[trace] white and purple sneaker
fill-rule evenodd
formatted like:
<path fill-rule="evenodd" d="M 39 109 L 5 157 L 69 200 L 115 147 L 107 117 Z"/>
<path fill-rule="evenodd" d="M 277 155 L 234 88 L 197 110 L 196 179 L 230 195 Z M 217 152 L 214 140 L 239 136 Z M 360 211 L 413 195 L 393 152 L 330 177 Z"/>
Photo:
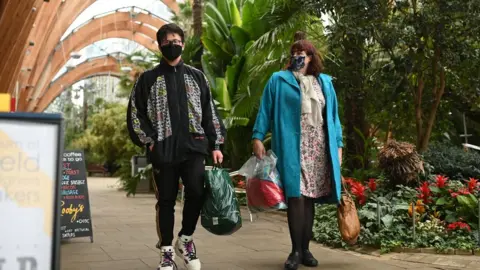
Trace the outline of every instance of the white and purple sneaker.
<path fill-rule="evenodd" d="M 161 253 L 161 259 L 158 267 L 157 270 L 177 270 L 177 267 L 174 261 L 175 257 L 174 251 L 172 246 L 162 246 L 164 247 L 160 247 Z"/>
<path fill-rule="evenodd" d="M 188 270 L 201 270 L 201 263 L 196 254 L 196 248 L 194 244 L 192 236 L 187 236 L 183 235 L 178 238 L 178 239 L 175 245 L 175 251 L 177 255 L 183 259 L 185 265 Z"/>

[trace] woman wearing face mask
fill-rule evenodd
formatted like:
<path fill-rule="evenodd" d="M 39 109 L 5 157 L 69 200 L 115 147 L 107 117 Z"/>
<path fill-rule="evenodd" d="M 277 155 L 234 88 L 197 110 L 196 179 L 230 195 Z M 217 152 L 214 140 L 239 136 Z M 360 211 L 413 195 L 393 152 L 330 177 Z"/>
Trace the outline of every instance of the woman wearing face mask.
<path fill-rule="evenodd" d="M 312 267 L 317 266 L 318 262 L 309 250 L 309 243 L 312 237 L 315 203 L 339 203 L 341 190 L 341 179 L 340 170 L 342 155 L 342 128 L 339 120 L 337 99 L 331 77 L 322 73 L 323 66 L 317 50 L 309 41 L 301 40 L 294 43 L 291 48 L 291 59 L 287 70 L 274 73 L 265 88 L 254 128 L 253 141 L 254 154 L 260 159 L 265 155 L 265 149 L 262 142 L 269 131 L 272 135 L 271 145 L 274 152 L 278 157 L 277 167 L 280 173 L 288 205 L 287 215 L 292 246 L 291 252 L 285 264 L 285 270 L 293 270 L 298 268 L 299 264 Z"/>

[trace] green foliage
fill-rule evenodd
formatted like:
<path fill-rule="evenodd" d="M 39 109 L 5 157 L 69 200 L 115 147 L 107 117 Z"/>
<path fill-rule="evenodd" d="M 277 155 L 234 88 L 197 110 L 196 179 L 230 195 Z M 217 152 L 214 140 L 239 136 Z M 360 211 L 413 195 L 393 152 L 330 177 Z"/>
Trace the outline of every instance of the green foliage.
<path fill-rule="evenodd" d="M 171 19 L 172 22 L 177 24 L 178 25 L 183 29 L 186 36 L 188 37 L 192 37 L 193 35 L 193 13 L 191 1 L 186 1 L 183 3 L 178 2 L 179 11 L 180 12 L 176 13 L 172 11 L 173 16 Z"/>
<path fill-rule="evenodd" d="M 305 15 L 287 27 L 276 29 L 276 24 L 270 20 L 272 16 L 279 16 L 279 20 L 289 15 L 285 12 L 271 14 L 272 6 L 259 1 L 247 0 L 241 5 L 235 0 L 218 0 L 206 4 L 204 17 L 205 23 L 202 39 L 205 49 L 202 59 L 202 66 L 209 82 L 219 110 L 228 129 L 234 128 L 238 131 L 245 127 L 250 130 L 265 84 L 272 73 L 283 68 L 289 55 L 289 50 L 295 31 L 309 29 L 314 33 L 321 33 L 323 28 L 320 24 L 305 23 L 303 19 L 307 18 L 309 22 L 314 22 L 315 18 Z M 235 141 L 227 142 L 231 162 L 237 164 L 239 160 L 243 160 L 251 153 L 241 154 L 245 148 L 244 144 Z M 317 34 L 315 41 L 323 46 L 323 36 Z M 250 137 L 241 140 L 249 145 Z M 232 136 L 230 131 L 227 140 L 231 140 Z M 264 43 L 267 38 L 273 43 Z"/>
<path fill-rule="evenodd" d="M 131 195 L 135 196 L 136 194 L 138 184 L 141 180 L 148 179 L 149 181 L 153 181 L 152 172 L 152 166 L 150 163 L 145 169 L 145 170 L 138 173 L 134 176 L 131 176 L 131 167 L 127 163 L 125 159 L 121 162 L 123 163 L 119 170 L 117 174 L 120 178 L 120 182 L 123 190 L 127 191 L 126 196 L 128 197 Z"/>
<path fill-rule="evenodd" d="M 361 232 L 357 244 L 361 246 L 368 246 L 380 248 L 382 252 L 388 252 L 397 247 L 422 248 L 434 248 L 439 252 L 450 249 L 473 250 L 476 246 L 475 236 L 466 224 L 458 220 L 466 215 L 462 212 L 451 221 L 446 220 L 442 210 L 437 205 L 440 198 L 453 198 L 449 193 L 446 197 L 441 196 L 434 202 L 424 205 L 419 201 L 417 202 L 415 220 L 416 225 L 415 236 L 413 232 L 413 212 L 410 203 L 415 200 L 421 192 L 413 188 L 401 186 L 395 191 L 390 191 L 383 186 L 382 181 L 377 181 L 377 188 L 373 190 L 369 186 L 366 202 L 357 204 L 357 208 L 361 225 Z M 334 247 L 351 248 L 342 241 L 337 224 L 336 207 L 331 205 L 317 206 L 314 227 L 314 239 L 323 244 Z M 456 209 L 472 209 L 478 205 L 469 202 L 460 202 L 468 198 L 462 195 L 455 199 Z M 452 182 L 450 188 L 466 187 L 463 183 Z M 357 199 L 360 197 L 358 186 L 356 190 L 351 190 Z"/>
<path fill-rule="evenodd" d="M 87 131 L 79 138 L 73 142 L 73 147 L 79 149 L 83 149 L 88 155 L 90 163 L 98 163 L 102 164 L 106 162 L 113 164 L 119 165 L 120 169 L 116 172 L 116 176 L 120 177 L 123 186 L 129 194 L 135 193 L 136 183 L 141 175 L 131 178 L 131 165 L 130 160 L 132 156 L 142 154 L 142 149 L 138 148 L 131 142 L 126 125 L 125 116 L 128 108 L 123 104 L 105 104 L 105 110 L 91 117 L 92 122 Z"/>
<path fill-rule="evenodd" d="M 437 143 L 430 146 L 428 150 L 424 154 L 424 158 L 427 163 L 433 167 L 432 173 L 439 174 L 443 174 L 453 179 L 467 179 L 471 177 L 476 178 L 480 178 L 480 154 L 479 154 L 473 150 L 466 151 L 462 148 L 444 143 Z"/>

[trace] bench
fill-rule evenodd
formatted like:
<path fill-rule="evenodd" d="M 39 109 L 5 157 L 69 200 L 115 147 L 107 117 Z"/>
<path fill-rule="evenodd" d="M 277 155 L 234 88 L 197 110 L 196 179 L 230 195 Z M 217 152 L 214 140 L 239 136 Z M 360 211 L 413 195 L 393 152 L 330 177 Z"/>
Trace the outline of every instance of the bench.
<path fill-rule="evenodd" d="M 107 172 L 106 171 L 103 165 L 95 164 L 88 164 L 87 167 L 88 176 L 89 176 L 94 173 L 102 174 L 103 176 L 104 177 L 105 177 Z"/>

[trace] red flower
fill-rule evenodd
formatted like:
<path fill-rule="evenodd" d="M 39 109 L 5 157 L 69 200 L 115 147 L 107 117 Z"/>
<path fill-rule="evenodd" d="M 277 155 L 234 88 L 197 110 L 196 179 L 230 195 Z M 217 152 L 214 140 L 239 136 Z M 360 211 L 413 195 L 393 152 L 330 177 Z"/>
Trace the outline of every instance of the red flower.
<path fill-rule="evenodd" d="M 344 178 L 344 183 L 350 186 L 351 186 L 353 185 L 351 184 L 356 182 L 351 178 Z"/>
<path fill-rule="evenodd" d="M 245 182 L 241 180 L 239 182 L 238 180 L 237 187 L 243 189 L 245 188 Z"/>
<path fill-rule="evenodd" d="M 474 178 L 470 178 L 468 182 L 468 189 L 470 193 L 472 193 L 476 190 L 478 189 L 478 180 Z"/>
<path fill-rule="evenodd" d="M 373 192 L 377 189 L 377 185 L 375 181 L 375 179 L 371 178 L 370 180 L 369 178 L 368 186 L 371 192 Z"/>
<path fill-rule="evenodd" d="M 432 195 L 431 191 L 427 182 L 424 182 L 418 189 L 418 190 L 420 193 L 418 196 L 418 198 L 422 199 L 424 204 L 428 204 L 430 201 L 430 196 Z"/>
<path fill-rule="evenodd" d="M 455 198 L 460 195 L 467 195 L 471 194 L 468 188 L 461 188 L 457 191 L 459 192 L 454 192 L 451 190 L 449 190 L 450 193 L 453 198 Z"/>
<path fill-rule="evenodd" d="M 451 231 L 459 229 L 464 230 L 471 231 L 471 229 L 469 225 L 463 222 L 457 221 L 459 222 L 456 222 L 452 223 L 447 226 L 447 229 Z"/>
<path fill-rule="evenodd" d="M 357 199 L 360 205 L 362 205 L 366 203 L 366 199 L 367 199 L 365 194 L 366 188 L 365 186 L 358 182 L 352 181 L 351 184 L 351 192 Z"/>
<path fill-rule="evenodd" d="M 446 185 L 446 183 L 448 179 L 449 178 L 441 175 L 437 175 L 436 178 L 436 186 L 439 188 L 444 188 Z"/>

